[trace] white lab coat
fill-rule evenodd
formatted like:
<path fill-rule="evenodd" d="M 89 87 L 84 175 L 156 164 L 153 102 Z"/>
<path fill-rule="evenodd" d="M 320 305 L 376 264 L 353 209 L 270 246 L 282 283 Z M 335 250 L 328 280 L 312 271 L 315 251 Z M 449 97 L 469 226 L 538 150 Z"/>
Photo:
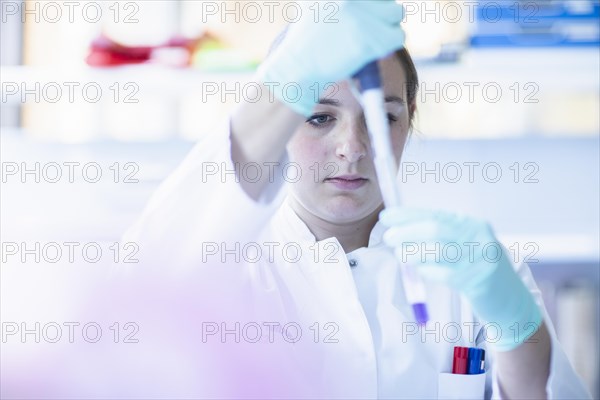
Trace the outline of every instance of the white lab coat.
<path fill-rule="evenodd" d="M 458 294 L 443 286 L 427 284 L 427 302 L 431 320 L 425 329 L 418 330 L 404 295 L 398 268 L 391 250 L 382 243 L 383 226 L 378 222 L 371 233 L 368 247 L 345 254 L 335 237 L 317 242 L 307 227 L 289 206 L 286 195 L 286 184 L 276 170 L 276 181 L 258 202 L 251 200 L 235 180 L 230 155 L 229 125 L 225 124 L 216 134 L 199 143 L 176 171 L 159 189 L 140 220 L 129 233 L 128 239 L 139 242 L 145 268 L 152 265 L 159 275 L 173 277 L 190 276 L 189 284 L 198 286 L 197 295 L 210 304 L 196 314 L 196 326 L 204 330 L 208 323 L 220 332 L 198 339 L 199 351 L 204 377 L 193 393 L 197 397 L 358 398 L 405 398 L 416 399 L 484 397 L 499 397 L 492 351 L 486 351 L 485 383 L 480 376 L 451 376 L 453 346 L 476 346 L 486 348 L 482 327 Z M 551 322 L 546 315 L 546 322 L 552 338 L 551 372 L 547 387 L 549 398 L 589 398 L 588 394 L 560 347 Z M 527 266 L 521 263 L 516 269 L 543 309 L 541 296 Z M 215 165 L 227 174 L 211 175 Z M 222 337 L 223 327 L 231 332 Z"/>

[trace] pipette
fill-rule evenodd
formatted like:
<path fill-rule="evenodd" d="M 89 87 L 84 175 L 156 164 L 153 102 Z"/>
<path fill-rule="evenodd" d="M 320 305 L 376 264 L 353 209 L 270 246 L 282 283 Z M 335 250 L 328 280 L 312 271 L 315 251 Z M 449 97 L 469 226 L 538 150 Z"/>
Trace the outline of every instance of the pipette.
<path fill-rule="evenodd" d="M 396 180 L 397 167 L 392 149 L 389 124 L 387 114 L 385 110 L 385 99 L 378 64 L 374 61 L 366 66 L 354 76 L 359 80 L 361 96 L 359 100 L 362 104 L 369 133 L 370 140 L 374 155 L 374 164 L 385 207 L 391 208 L 400 206 L 400 196 Z M 405 295 L 412 308 L 416 322 L 423 325 L 429 320 L 425 300 L 425 291 L 423 283 L 415 270 L 415 266 L 399 261 Z"/>

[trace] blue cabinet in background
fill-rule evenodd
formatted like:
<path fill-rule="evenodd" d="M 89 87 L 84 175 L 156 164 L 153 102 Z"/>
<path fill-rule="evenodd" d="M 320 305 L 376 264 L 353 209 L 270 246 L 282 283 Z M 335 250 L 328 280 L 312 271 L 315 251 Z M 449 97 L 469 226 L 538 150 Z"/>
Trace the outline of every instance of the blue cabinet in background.
<path fill-rule="evenodd" d="M 475 3 L 475 20 L 474 29 L 471 36 L 471 47 L 526 47 L 571 46 L 600 46 L 600 0 L 535 0 L 511 0 L 489 1 L 479 1 Z"/>

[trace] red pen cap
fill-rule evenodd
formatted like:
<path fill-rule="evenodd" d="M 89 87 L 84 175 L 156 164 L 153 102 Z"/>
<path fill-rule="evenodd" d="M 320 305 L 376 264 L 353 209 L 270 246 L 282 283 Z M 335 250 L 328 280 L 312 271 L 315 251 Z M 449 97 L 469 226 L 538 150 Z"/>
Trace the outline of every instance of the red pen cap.
<path fill-rule="evenodd" d="M 463 347 L 455 346 L 454 349 L 453 363 L 452 372 L 454 374 L 467 374 L 468 368 L 467 369 L 468 361 L 468 347 Z"/>

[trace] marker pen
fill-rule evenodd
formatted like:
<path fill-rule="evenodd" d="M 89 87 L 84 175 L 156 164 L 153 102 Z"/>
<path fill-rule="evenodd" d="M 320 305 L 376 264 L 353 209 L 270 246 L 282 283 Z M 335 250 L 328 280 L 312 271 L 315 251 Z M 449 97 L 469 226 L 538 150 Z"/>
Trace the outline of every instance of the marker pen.
<path fill-rule="evenodd" d="M 468 368 L 468 360 L 469 348 L 464 347 L 455 346 L 454 351 L 452 371 L 453 374 L 467 374 Z"/>
<path fill-rule="evenodd" d="M 468 348 L 468 357 L 467 374 L 479 374 L 484 372 L 483 362 L 484 363 L 485 352 L 483 349 L 475 348 Z"/>

